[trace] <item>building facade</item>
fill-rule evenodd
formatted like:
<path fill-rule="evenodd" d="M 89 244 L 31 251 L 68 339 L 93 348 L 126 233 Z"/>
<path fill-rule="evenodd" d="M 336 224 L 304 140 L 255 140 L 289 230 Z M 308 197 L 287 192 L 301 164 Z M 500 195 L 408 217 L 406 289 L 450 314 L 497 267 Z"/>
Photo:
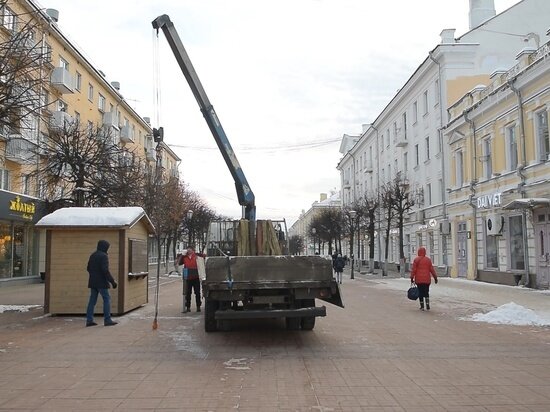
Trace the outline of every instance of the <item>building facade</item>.
<path fill-rule="evenodd" d="M 117 81 L 108 81 L 106 75 L 94 66 L 60 30 L 57 24 L 60 12 L 51 9 L 45 10 L 32 0 L 8 0 L 0 11 L 0 42 L 6 44 L 23 30 L 28 30 L 26 49 L 38 55 L 39 61 L 34 61 L 39 71 L 40 81 L 28 89 L 30 93 L 39 97 L 39 110 L 0 129 L 0 201 L 4 202 L 0 207 L 0 264 L 10 268 L 9 270 L 0 270 L 0 279 L 38 276 L 43 260 L 40 256 L 40 235 L 34 228 L 33 224 L 39 216 L 45 193 L 42 183 L 31 177 L 33 171 L 40 167 L 40 147 L 46 144 L 51 127 L 61 128 L 67 125 L 78 125 L 81 130 L 101 129 L 128 157 L 139 156 L 151 169 L 157 165 L 157 155 L 167 177 L 178 175 L 179 158 L 167 145 L 154 142 L 152 130 L 149 120 L 138 115 L 121 93 L 121 83 Z M 36 215 L 25 214 L 25 223 L 21 226 L 21 215 L 15 218 L 10 207 L 12 200 L 21 205 L 33 205 Z M 9 81 L 19 84 L 28 84 L 30 79 L 21 77 Z M 27 256 L 20 265 L 21 256 Z"/>
<path fill-rule="evenodd" d="M 449 148 L 442 132 L 449 119 L 447 109 L 467 92 L 482 84 L 489 84 L 491 73 L 502 67 L 513 67 L 518 50 L 528 45 L 534 47 L 546 37 L 548 23 L 543 16 L 550 13 L 550 3 L 537 0 L 524 0 L 498 15 L 494 15 L 494 1 L 470 2 L 471 31 L 456 39 L 454 29 L 442 30 L 440 44 L 435 47 L 384 109 L 372 123 L 364 125 L 360 138 L 350 149 L 342 152 L 343 156 L 337 168 L 340 172 L 344 206 L 350 206 L 364 196 L 378 196 L 382 187 L 396 177 L 398 173 L 414 199 L 415 205 L 404 220 L 404 250 L 406 262 L 412 262 L 419 246 L 424 246 L 437 266 L 449 274 L 453 263 L 451 257 L 452 249 L 451 228 L 448 209 L 449 197 L 448 190 L 451 167 Z M 384 261 L 385 247 L 383 210 L 379 210 L 378 224 L 378 239 L 375 243 L 377 260 Z M 390 263 L 399 263 L 398 230 L 394 223 L 390 231 L 388 258 Z"/>
<path fill-rule="evenodd" d="M 450 144 L 451 170 L 449 193 L 449 216 L 452 226 L 453 275 L 486 281 L 514 285 L 520 282 L 533 287 L 550 288 L 550 140 L 548 126 L 548 115 L 550 104 L 550 42 L 538 48 L 525 48 L 517 56 L 517 64 L 507 71 L 494 71 L 489 86 L 473 89 L 448 110 L 452 118 L 444 133 Z"/>
<path fill-rule="evenodd" d="M 299 236 L 303 239 L 305 248 L 304 253 L 307 255 L 313 255 L 318 254 L 323 255 L 328 254 L 328 245 L 324 244 L 311 232 L 310 228 L 313 218 L 319 214 L 323 210 L 331 209 L 340 211 L 341 205 L 340 193 L 334 192 L 329 196 L 325 193 L 320 194 L 320 200 L 313 203 L 310 209 L 303 211 L 297 221 L 293 224 L 289 230 L 289 236 Z"/>

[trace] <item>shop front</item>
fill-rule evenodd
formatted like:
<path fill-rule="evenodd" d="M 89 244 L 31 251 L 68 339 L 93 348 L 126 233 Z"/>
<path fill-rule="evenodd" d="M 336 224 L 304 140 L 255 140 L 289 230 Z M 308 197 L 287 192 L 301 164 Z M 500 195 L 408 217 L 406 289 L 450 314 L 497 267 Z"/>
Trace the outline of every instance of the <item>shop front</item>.
<path fill-rule="evenodd" d="M 0 190 L 0 286 L 10 281 L 28 279 L 39 276 L 39 236 L 34 224 L 43 216 L 44 204 L 40 199 L 34 198 L 11 192 Z"/>

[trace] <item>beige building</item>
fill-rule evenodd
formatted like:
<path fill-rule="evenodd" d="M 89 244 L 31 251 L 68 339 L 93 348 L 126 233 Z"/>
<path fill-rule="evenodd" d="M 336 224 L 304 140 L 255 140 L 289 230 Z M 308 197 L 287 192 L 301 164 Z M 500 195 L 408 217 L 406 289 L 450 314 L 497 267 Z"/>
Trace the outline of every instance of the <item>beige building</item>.
<path fill-rule="evenodd" d="M 450 145 L 450 158 L 449 215 L 452 225 L 452 275 L 491 282 L 509 284 L 520 282 L 539 288 L 548 288 L 550 284 L 550 142 L 548 126 L 548 115 L 550 104 L 550 41 L 537 48 L 526 48 L 517 54 L 517 64 L 508 70 L 498 70 L 492 73 L 490 85 L 476 87 L 449 108 L 450 122 L 444 133 Z"/>
<path fill-rule="evenodd" d="M 39 237 L 33 225 L 40 218 L 41 204 L 46 189 L 28 176 L 40 165 L 40 149 L 48 140 L 48 130 L 52 127 L 62 127 L 68 124 L 79 124 L 81 130 L 100 128 L 129 156 L 139 156 L 147 165 L 149 170 L 155 167 L 159 155 L 165 178 L 178 177 L 179 157 L 165 144 L 155 142 L 149 119 L 141 117 L 131 106 L 121 93 L 121 82 L 108 80 L 103 72 L 96 68 L 60 30 L 57 24 L 60 14 L 57 10 L 45 10 L 32 0 L 8 0 L 5 6 L 1 7 L 0 42 L 6 42 L 22 31 L 30 30 L 26 45 L 39 56 L 38 69 L 33 76 L 43 78 L 44 82 L 32 88 L 32 93 L 39 97 L 41 109 L 37 115 L 30 115 L 23 119 L 25 127 L 18 120 L 0 129 L 0 280 L 38 276 L 39 269 Z M 15 79 L 24 82 L 30 79 Z"/>
<path fill-rule="evenodd" d="M 307 211 L 302 211 L 298 220 L 293 224 L 289 230 L 289 236 L 299 235 L 304 240 L 305 254 L 308 255 L 313 255 L 316 253 L 323 255 L 328 253 L 328 245 L 324 245 L 310 232 L 310 226 L 313 218 L 319 214 L 323 210 L 330 209 L 341 210 L 341 201 L 339 192 L 334 192 L 329 196 L 325 193 L 321 193 L 319 201 L 315 201 Z"/>

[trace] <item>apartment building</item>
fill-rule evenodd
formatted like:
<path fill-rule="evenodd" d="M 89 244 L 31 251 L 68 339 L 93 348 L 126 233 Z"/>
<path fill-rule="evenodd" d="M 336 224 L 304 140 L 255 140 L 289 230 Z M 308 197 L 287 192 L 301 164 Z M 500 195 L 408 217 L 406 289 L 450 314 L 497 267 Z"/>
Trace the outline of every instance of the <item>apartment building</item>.
<path fill-rule="evenodd" d="M 382 186 L 400 174 L 403 183 L 414 196 L 415 207 L 405 218 L 404 229 L 405 262 L 411 262 L 419 246 L 424 246 L 436 265 L 445 271 L 450 270 L 452 259 L 451 229 L 448 210 L 448 194 L 450 166 L 449 147 L 441 132 L 449 120 L 447 109 L 467 92 L 482 84 L 488 84 L 492 73 L 497 69 L 513 67 L 518 50 L 526 46 L 536 47 L 545 39 L 548 26 L 547 16 L 550 12 L 550 3 L 539 0 L 524 0 L 495 16 L 494 0 L 470 1 L 470 31 L 455 39 L 455 29 L 446 29 L 441 32 L 441 40 L 372 123 L 365 124 L 360 138 L 347 150 L 341 150 L 343 156 L 337 167 L 341 174 L 344 206 L 351 205 L 365 195 L 376 195 Z M 392 226 L 388 243 L 390 263 L 399 263 L 398 228 Z M 376 245 L 375 258 L 383 261 L 385 240 L 381 235 Z M 383 211 L 380 211 L 377 231 L 384 227 Z"/>
<path fill-rule="evenodd" d="M 165 171 L 165 177 L 177 176 L 180 159 L 166 144 L 154 142 L 151 125 L 148 118 L 141 117 L 121 94 L 121 81 L 109 81 L 103 72 L 92 64 L 58 27 L 59 11 L 50 9 L 45 10 L 33 0 L 8 0 L 0 11 L 0 41 L 6 42 L 31 22 L 32 34 L 29 38 L 32 47 L 40 52 L 41 60 L 39 69 L 44 82 L 31 91 L 40 96 L 41 113 L 26 121 L 27 127 L 11 124 L 0 131 L 0 279 L 38 276 L 40 256 L 40 237 L 33 224 L 43 215 L 43 188 L 40 183 L 29 178 L 29 174 L 40 165 L 39 149 L 48 139 L 48 131 L 52 127 L 60 128 L 68 124 L 78 124 L 82 130 L 100 128 L 129 156 L 140 156 L 152 169 L 157 163 L 157 152 L 160 157 L 159 163 Z"/>
<path fill-rule="evenodd" d="M 444 134 L 450 145 L 451 168 L 449 192 L 449 218 L 452 224 L 452 244 L 453 276 L 472 278 L 490 282 L 514 285 L 520 282 L 536 288 L 550 288 L 550 140 L 548 126 L 548 116 L 550 105 L 550 41 L 537 48 L 526 48 L 517 53 L 517 64 L 508 70 L 495 70 L 488 86 L 476 88 L 465 95 L 449 109 L 451 118 Z"/>

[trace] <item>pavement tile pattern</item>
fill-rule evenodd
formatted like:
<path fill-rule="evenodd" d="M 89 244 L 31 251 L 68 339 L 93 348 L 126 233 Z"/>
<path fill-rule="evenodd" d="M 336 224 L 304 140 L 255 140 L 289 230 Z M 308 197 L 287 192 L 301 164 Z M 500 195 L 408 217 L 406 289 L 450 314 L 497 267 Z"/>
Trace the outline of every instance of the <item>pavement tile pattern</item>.
<path fill-rule="evenodd" d="M 342 288 L 346 309 L 337 308 L 327 304 L 327 318 L 318 318 L 314 331 L 286 331 L 282 320 L 241 321 L 231 331 L 205 334 L 201 312 L 182 313 L 181 280 L 161 276 L 159 329 L 152 331 L 154 307 L 151 303 L 116 319 L 120 324 L 114 327 L 84 327 L 85 318 L 76 316 L 44 317 L 40 308 L 21 313 L 7 312 L 0 314 L 0 411 L 344 411 L 461 411 L 550 411 L 550 328 L 482 324 L 460 320 L 471 309 L 471 305 L 449 299 L 438 299 L 437 287 L 432 288 L 432 311 L 422 312 L 400 291 L 380 287 L 385 279 L 361 274 L 353 281 L 346 274 Z M 19 304 L 33 304 L 43 296 L 43 285 L 26 285 L 10 291 L 0 287 L 0 304 L 20 298 Z"/>

